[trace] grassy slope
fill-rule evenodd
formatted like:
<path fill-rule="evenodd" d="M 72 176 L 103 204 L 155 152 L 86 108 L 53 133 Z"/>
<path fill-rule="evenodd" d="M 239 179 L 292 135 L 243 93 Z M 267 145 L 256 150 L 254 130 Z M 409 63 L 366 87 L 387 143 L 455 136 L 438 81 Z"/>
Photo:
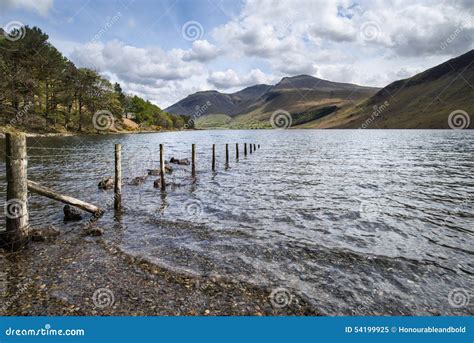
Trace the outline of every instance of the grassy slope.
<path fill-rule="evenodd" d="M 388 86 L 375 96 L 358 104 L 329 116 L 300 126 L 306 128 L 360 128 L 374 112 L 374 106 L 380 107 L 386 101 L 388 105 L 366 128 L 449 128 L 448 121 L 449 114 L 456 110 L 463 110 L 472 116 L 474 112 L 474 89 L 469 85 L 474 85 L 474 61 L 469 54 L 466 63 L 458 70 L 451 70 L 452 61 L 443 72 L 442 68 L 436 67 L 405 80 L 398 81 Z M 474 128 L 474 120 L 471 120 L 470 128 Z"/>
<path fill-rule="evenodd" d="M 286 110 L 297 118 L 308 117 L 312 115 L 317 116 L 320 110 L 329 106 L 336 106 L 343 110 L 351 106 L 355 100 L 359 100 L 367 98 L 373 91 L 354 93 L 349 91 L 323 92 L 315 90 L 296 89 L 283 89 L 272 93 L 254 109 L 250 112 L 233 117 L 228 116 L 224 114 L 215 114 L 203 116 L 197 120 L 196 127 L 201 129 L 208 128 L 230 128 L 234 129 L 249 128 L 270 128 L 271 124 L 270 120 L 272 113 L 278 110 Z"/>

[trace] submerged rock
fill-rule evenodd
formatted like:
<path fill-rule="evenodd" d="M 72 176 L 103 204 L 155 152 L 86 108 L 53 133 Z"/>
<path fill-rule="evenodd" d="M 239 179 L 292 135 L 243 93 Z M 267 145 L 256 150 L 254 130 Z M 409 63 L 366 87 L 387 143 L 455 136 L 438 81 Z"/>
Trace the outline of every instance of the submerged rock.
<path fill-rule="evenodd" d="M 114 179 L 111 177 L 107 177 L 109 178 L 104 179 L 99 182 L 98 187 L 100 189 L 106 190 L 108 189 L 112 189 L 114 186 Z"/>
<path fill-rule="evenodd" d="M 186 159 L 177 159 L 173 157 L 170 159 L 170 163 L 181 165 L 190 165 L 190 164 L 189 160 L 185 158 Z"/>
<path fill-rule="evenodd" d="M 146 180 L 148 176 L 149 175 L 143 175 L 145 176 L 140 176 L 136 177 L 130 181 L 129 185 L 133 185 L 137 186 L 143 184 Z"/>
<path fill-rule="evenodd" d="M 153 176 L 160 176 L 160 169 L 148 169 L 148 175 Z M 170 165 L 166 164 L 165 165 L 165 173 L 171 174 L 173 172 L 173 168 Z"/>
<path fill-rule="evenodd" d="M 95 237 L 98 236 L 102 236 L 104 232 L 105 231 L 101 228 L 95 227 L 88 227 L 83 230 L 85 231 L 83 231 L 86 236 L 91 236 Z"/>
<path fill-rule="evenodd" d="M 30 236 L 32 241 L 37 242 L 52 241 L 56 239 L 60 234 L 60 231 L 53 226 L 50 226 L 46 228 L 40 228 L 34 229 L 30 231 Z"/>
<path fill-rule="evenodd" d="M 65 205 L 63 209 L 64 215 L 64 221 L 74 221 L 81 220 L 82 218 L 82 214 L 80 210 L 76 208 L 69 205 Z"/>

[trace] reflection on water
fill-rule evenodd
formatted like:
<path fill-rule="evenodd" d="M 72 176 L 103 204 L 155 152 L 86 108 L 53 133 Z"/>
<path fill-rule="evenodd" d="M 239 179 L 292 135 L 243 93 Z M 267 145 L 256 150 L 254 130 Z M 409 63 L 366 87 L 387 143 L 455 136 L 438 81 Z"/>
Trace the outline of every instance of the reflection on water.
<path fill-rule="evenodd" d="M 270 287 L 282 287 L 306 297 L 325 314 L 355 313 L 389 313 L 395 307 L 399 313 L 437 314 L 460 313 L 448 303 L 448 293 L 455 288 L 471 289 L 474 280 L 473 177 L 473 133 L 466 131 L 333 130 L 329 131 L 293 130 L 253 131 L 204 131 L 130 135 L 29 139 L 29 177 L 47 186 L 107 208 L 107 212 L 99 224 L 112 232 L 118 221 L 124 229 L 119 239 L 112 234 L 104 236 L 129 254 L 139 255 L 168 268 L 195 274 L 218 275 Z M 165 193 L 153 187 L 156 176 L 150 176 L 142 186 L 127 185 L 132 178 L 146 174 L 146 169 L 159 168 L 159 143 L 166 145 L 166 157 L 190 158 L 192 142 L 197 144 L 197 176 L 192 179 L 190 167 L 178 166 L 168 178 L 169 186 Z M 113 145 L 122 143 L 124 181 L 123 192 L 124 214 L 113 216 L 113 191 L 98 191 L 97 184 L 101 178 L 113 175 Z M 62 224 L 62 205 L 32 194 L 30 204 L 32 225 L 54 224 L 66 230 L 79 224 Z M 235 143 L 260 143 L 262 148 L 244 158 L 241 144 L 239 161 L 235 161 Z M 217 172 L 211 172 L 211 144 L 217 144 Z M 230 143 L 230 167 L 225 169 L 225 143 Z M 0 191 L 5 194 L 4 165 L 0 171 Z"/>

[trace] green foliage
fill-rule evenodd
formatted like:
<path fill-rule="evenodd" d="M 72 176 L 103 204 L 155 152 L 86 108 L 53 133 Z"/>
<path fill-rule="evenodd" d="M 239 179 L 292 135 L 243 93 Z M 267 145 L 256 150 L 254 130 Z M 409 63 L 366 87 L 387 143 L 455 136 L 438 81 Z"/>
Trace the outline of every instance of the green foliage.
<path fill-rule="evenodd" d="M 132 113 L 141 125 L 157 125 L 167 129 L 183 127 L 184 121 L 179 116 L 169 115 L 163 111 L 157 106 L 139 97 L 126 95 L 118 83 L 112 84 L 107 80 L 101 77 L 96 71 L 86 68 L 78 68 L 48 42 L 48 36 L 36 27 L 31 28 L 26 25 L 23 38 L 15 41 L 8 40 L 0 33 L 0 111 L 3 125 L 12 125 L 21 129 L 39 131 L 65 130 L 94 131 L 92 120 L 93 115 L 98 111 L 110 111 L 116 119 L 120 118 L 126 113 Z"/>

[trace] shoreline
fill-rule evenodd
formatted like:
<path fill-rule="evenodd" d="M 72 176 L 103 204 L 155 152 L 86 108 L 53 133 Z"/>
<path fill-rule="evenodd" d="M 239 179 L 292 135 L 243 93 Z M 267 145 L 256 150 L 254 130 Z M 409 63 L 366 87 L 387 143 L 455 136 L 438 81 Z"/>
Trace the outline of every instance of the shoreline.
<path fill-rule="evenodd" d="M 302 298 L 295 295 L 289 305 L 280 307 L 274 305 L 270 298 L 271 290 L 236 280 L 225 279 L 217 275 L 203 276 L 193 276 L 166 269 L 138 256 L 133 256 L 122 251 L 115 240 L 120 238 L 116 232 L 106 231 L 103 237 L 89 237 L 79 233 L 80 229 L 76 227 L 74 231 L 62 232 L 57 240 L 48 242 L 30 242 L 27 248 L 16 253 L 7 254 L 0 251 L 0 259 L 6 269 L 12 276 L 8 278 L 7 290 L 3 295 L 4 307 L 0 306 L 0 314 L 6 316 L 130 316 L 180 315 L 193 316 L 211 316 L 234 315 L 241 316 L 322 315 Z M 108 303 L 103 303 L 94 296 L 98 292 L 107 295 Z"/>
<path fill-rule="evenodd" d="M 25 133 L 26 137 L 64 137 L 85 136 L 89 136 L 112 135 L 135 134 L 163 133 L 168 132 L 194 131 L 192 130 L 158 130 L 160 131 L 154 130 L 145 130 L 141 131 L 111 131 L 103 133 L 97 132 L 67 132 L 61 133 L 63 132 L 39 133 L 30 132 L 16 131 Z M 5 139 L 5 132 L 0 132 L 0 139 Z"/>

